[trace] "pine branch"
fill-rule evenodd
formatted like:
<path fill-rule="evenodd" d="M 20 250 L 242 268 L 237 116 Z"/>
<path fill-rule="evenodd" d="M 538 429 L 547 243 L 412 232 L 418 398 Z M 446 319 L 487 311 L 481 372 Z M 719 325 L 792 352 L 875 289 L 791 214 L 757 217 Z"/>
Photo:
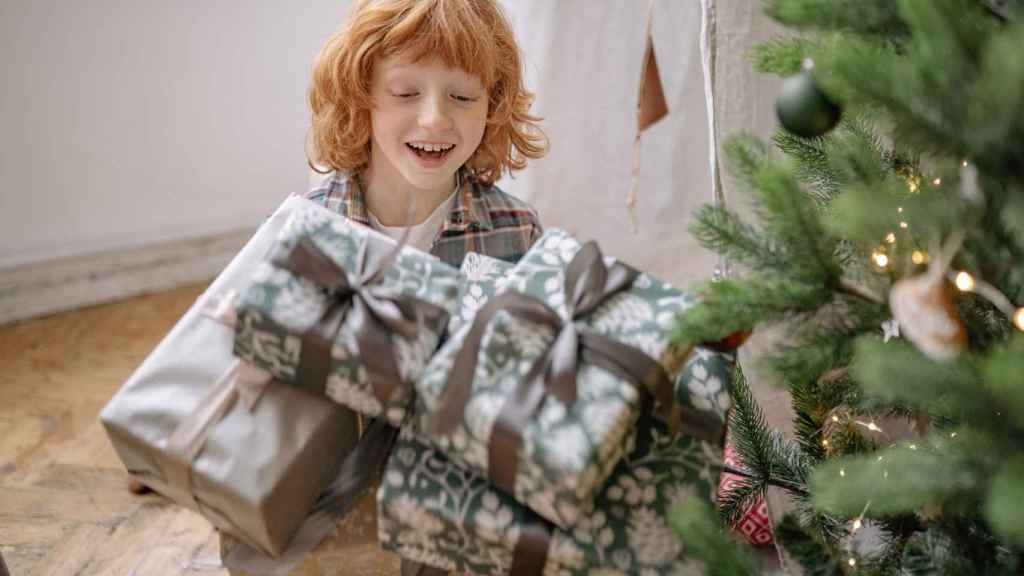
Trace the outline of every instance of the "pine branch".
<path fill-rule="evenodd" d="M 704 564 L 702 573 L 711 576 L 754 576 L 759 574 L 757 559 L 745 548 L 740 546 L 722 533 L 722 527 L 715 519 L 713 512 L 708 504 L 696 498 L 688 498 L 669 514 L 670 525 L 685 545 L 686 553 Z"/>
<path fill-rule="evenodd" d="M 698 210 L 690 227 L 690 232 L 702 246 L 723 256 L 731 262 L 743 265 L 754 270 L 763 270 L 784 269 L 787 265 L 787 259 L 751 225 L 744 222 L 735 214 L 724 209 L 710 205 L 705 205 Z"/>
<path fill-rule="evenodd" d="M 809 470 L 807 461 L 799 451 L 798 447 L 787 441 L 777 432 L 768 427 L 763 413 L 751 394 L 741 370 L 736 370 L 736 375 L 731 389 L 734 401 L 729 428 L 737 456 L 745 472 L 747 491 L 763 494 L 769 485 L 780 486 L 795 497 L 807 497 L 807 492 L 804 486 Z"/>
<path fill-rule="evenodd" d="M 1001 407 L 977 385 L 981 377 L 969 362 L 940 363 L 931 360 L 903 341 L 885 343 L 866 337 L 857 342 L 854 362 L 852 368 L 855 379 L 860 383 L 866 395 L 885 402 L 909 406 L 956 420 L 962 420 L 984 426 Z"/>
<path fill-rule="evenodd" d="M 830 283 L 831 279 L 839 276 L 840 270 L 834 259 L 836 242 L 823 226 L 815 206 L 811 203 L 788 167 L 778 162 L 763 162 L 756 175 L 757 191 L 756 206 L 766 233 L 771 234 L 792 259 L 788 274 L 803 282 L 812 283 Z"/>
<path fill-rule="evenodd" d="M 898 38 L 906 35 L 908 31 L 894 2 L 890 0 L 765 0 L 765 11 L 775 20 L 785 25 L 796 28 L 812 28 L 825 31 L 830 30 L 846 32 L 888 39 Z"/>
<path fill-rule="evenodd" d="M 784 317 L 788 314 L 819 307 L 830 299 L 831 295 L 824 287 L 802 284 L 787 280 L 751 277 L 740 280 L 727 280 L 706 284 L 699 293 L 700 303 L 678 315 L 672 337 L 673 343 L 682 347 L 703 342 L 716 342 L 737 331 L 750 331 L 759 323 Z"/>
<path fill-rule="evenodd" d="M 762 73 L 770 73 L 782 76 L 789 76 L 795 74 L 801 70 L 802 61 L 813 51 L 820 48 L 819 42 L 805 37 L 796 37 L 794 38 L 777 38 L 757 45 L 750 51 L 750 58 L 755 70 Z"/>
<path fill-rule="evenodd" d="M 788 514 L 783 519 L 775 528 L 774 533 L 776 540 L 786 551 L 793 558 L 800 564 L 806 576 L 843 576 L 842 559 L 837 556 L 830 546 L 812 533 L 802 527 L 795 516 Z"/>

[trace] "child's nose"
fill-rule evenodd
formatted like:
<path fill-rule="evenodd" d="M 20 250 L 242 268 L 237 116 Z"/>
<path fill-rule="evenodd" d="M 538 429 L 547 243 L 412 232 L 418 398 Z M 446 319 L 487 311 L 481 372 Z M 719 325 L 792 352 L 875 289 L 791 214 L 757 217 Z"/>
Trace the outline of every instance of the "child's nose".
<path fill-rule="evenodd" d="M 420 126 L 425 129 L 440 131 L 450 129 L 453 123 L 448 110 L 446 99 L 442 96 L 433 96 L 422 99 L 423 104 L 420 109 L 418 119 Z"/>

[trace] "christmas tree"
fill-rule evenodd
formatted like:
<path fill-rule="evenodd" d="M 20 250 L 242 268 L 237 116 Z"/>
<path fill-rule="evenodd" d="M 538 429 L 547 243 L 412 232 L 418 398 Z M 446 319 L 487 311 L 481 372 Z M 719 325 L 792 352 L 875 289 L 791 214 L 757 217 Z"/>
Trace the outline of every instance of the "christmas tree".
<path fill-rule="evenodd" d="M 1024 574 L 1024 260 L 1024 5 L 992 0 L 766 0 L 767 14 L 798 33 L 757 47 L 752 56 L 757 69 L 789 77 L 776 104 L 783 126 L 770 146 L 750 136 L 736 135 L 724 146 L 730 172 L 753 199 L 757 220 L 746 220 L 725 209 L 708 206 L 699 211 L 691 232 L 743 272 L 702 287 L 700 303 L 679 320 L 675 339 L 680 346 L 717 341 L 773 323 L 786 327 L 787 343 L 763 360 L 789 389 L 796 418 L 794 439 L 769 429 L 741 374 L 736 378 L 730 434 L 740 458 L 742 483 L 719 503 L 722 520 L 731 522 L 771 485 L 790 495 L 796 508 L 775 527 L 776 541 L 810 574 Z M 751 555 L 723 535 L 698 503 L 679 509 L 673 520 L 690 548 L 705 558 L 709 574 L 753 574 L 757 569 Z M 902 425 L 908 430 L 894 439 L 890 427 Z"/>

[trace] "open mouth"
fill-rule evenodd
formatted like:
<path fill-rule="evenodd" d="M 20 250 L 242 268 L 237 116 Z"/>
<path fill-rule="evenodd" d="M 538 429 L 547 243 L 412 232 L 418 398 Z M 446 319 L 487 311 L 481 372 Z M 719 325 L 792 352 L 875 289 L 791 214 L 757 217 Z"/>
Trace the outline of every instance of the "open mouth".
<path fill-rule="evenodd" d="M 406 143 L 406 146 L 411 150 L 419 157 L 426 160 L 438 161 L 444 159 L 455 148 L 455 144 L 432 144 Z"/>

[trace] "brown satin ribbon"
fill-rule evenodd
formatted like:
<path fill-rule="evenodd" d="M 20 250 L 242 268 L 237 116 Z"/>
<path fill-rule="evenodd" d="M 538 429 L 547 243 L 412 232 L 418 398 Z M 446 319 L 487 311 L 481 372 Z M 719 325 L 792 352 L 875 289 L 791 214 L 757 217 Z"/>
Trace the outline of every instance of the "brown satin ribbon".
<path fill-rule="evenodd" d="M 398 257 L 402 243 L 389 247 L 369 234 L 359 252 L 353 281 L 342 267 L 330 258 L 308 238 L 301 238 L 285 258 L 275 261 L 276 265 L 311 281 L 329 292 L 331 301 L 320 321 L 303 334 L 297 379 L 302 386 L 317 394 L 323 394 L 330 369 L 331 351 L 336 335 L 346 319 L 351 323 L 359 350 L 361 363 L 366 371 L 376 397 L 383 405 L 402 382 L 389 333 L 397 333 L 408 339 L 416 338 L 419 323 L 425 320 L 443 324 L 448 314 L 442 307 L 410 296 L 396 295 L 381 282 L 386 271 Z"/>
<path fill-rule="evenodd" d="M 576 322 L 586 317 L 608 298 L 629 287 L 637 276 L 637 271 L 621 263 L 606 267 L 597 244 L 589 241 L 578 252 L 566 271 L 565 290 L 568 320 L 564 321 L 554 310 L 538 299 L 516 292 L 506 292 L 493 298 L 478 312 L 454 363 L 448 385 L 442 397 L 440 409 L 430 417 L 428 425 L 433 433 L 449 434 L 461 419 L 469 400 L 483 334 L 494 315 L 503 310 L 517 317 L 547 326 L 557 331 L 554 341 L 535 362 L 527 375 L 516 387 L 498 415 L 490 438 L 488 471 L 491 481 L 509 494 L 513 494 L 518 464 L 518 452 L 525 423 L 536 413 L 547 394 L 552 394 L 567 405 L 576 401 L 578 364 L 581 360 L 608 370 L 624 380 L 637 384 L 641 395 L 653 394 L 656 408 L 663 416 L 674 408 L 673 388 L 663 366 L 640 350 L 599 334 L 578 330 Z"/>
<path fill-rule="evenodd" d="M 248 410 L 252 411 L 270 380 L 269 374 L 240 360 L 234 360 L 197 404 L 194 411 L 180 421 L 168 438 L 165 451 L 168 458 L 162 463 L 168 484 L 175 486 L 190 497 L 197 510 L 202 509 L 192 490 L 191 473 L 192 464 L 205 445 L 213 426 L 220 422 L 238 399 L 242 400 Z"/>

